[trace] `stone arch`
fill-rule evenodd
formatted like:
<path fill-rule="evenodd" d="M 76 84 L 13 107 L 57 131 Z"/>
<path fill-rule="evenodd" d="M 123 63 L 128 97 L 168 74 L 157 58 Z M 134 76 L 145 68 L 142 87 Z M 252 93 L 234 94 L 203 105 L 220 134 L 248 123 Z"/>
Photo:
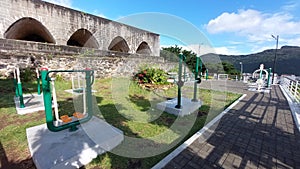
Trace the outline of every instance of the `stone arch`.
<path fill-rule="evenodd" d="M 8 39 L 12 39 L 29 41 L 40 42 L 55 43 L 55 40 L 51 34 L 48 30 L 42 23 L 35 19 L 30 17 L 25 17 L 20 19 L 15 22 L 8 28 L 4 34 L 4 38 Z"/>
<path fill-rule="evenodd" d="M 151 50 L 147 42 L 143 41 L 138 47 L 136 51 L 136 53 L 141 54 L 151 54 Z"/>
<path fill-rule="evenodd" d="M 125 39 L 120 36 L 118 36 L 114 38 L 111 42 L 108 48 L 108 50 L 121 52 L 125 52 L 128 53 L 129 51 L 130 50 L 128 45 Z"/>
<path fill-rule="evenodd" d="M 67 45 L 72 46 L 82 47 L 95 48 L 99 48 L 99 45 L 96 39 L 93 35 L 89 30 L 85 29 L 81 28 L 83 29 L 78 29 L 77 31 L 73 33 L 67 42 Z"/>

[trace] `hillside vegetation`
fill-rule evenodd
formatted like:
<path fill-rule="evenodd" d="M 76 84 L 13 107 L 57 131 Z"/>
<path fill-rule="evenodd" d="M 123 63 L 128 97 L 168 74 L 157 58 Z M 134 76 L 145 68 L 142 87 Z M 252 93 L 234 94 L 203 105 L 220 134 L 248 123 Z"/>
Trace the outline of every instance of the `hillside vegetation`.
<path fill-rule="evenodd" d="M 236 68 L 236 69 L 240 70 L 240 64 L 238 63 L 242 62 L 243 64 L 243 68 L 244 72 L 248 72 L 250 73 L 257 69 L 258 69 L 260 64 L 264 64 L 266 69 L 267 68 L 273 68 L 273 64 L 275 56 L 275 49 L 269 49 L 258 53 L 246 55 L 219 55 L 219 56 L 222 61 L 226 61 L 232 63 Z M 284 46 L 277 50 L 276 68 L 276 71 L 279 75 L 284 74 L 294 74 L 300 76 L 300 47 L 294 46 Z"/>

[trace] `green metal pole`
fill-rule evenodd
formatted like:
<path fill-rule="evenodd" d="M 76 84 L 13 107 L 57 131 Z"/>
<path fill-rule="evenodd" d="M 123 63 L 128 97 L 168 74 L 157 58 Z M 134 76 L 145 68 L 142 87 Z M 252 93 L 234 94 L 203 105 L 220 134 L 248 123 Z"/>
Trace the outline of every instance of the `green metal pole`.
<path fill-rule="evenodd" d="M 38 76 L 37 81 L 37 83 L 38 95 L 41 95 L 40 84 L 40 78 Z"/>
<path fill-rule="evenodd" d="M 53 121 L 54 119 L 52 113 L 52 99 L 50 85 L 48 74 L 48 69 L 46 68 L 42 68 L 41 71 L 41 77 L 42 83 L 43 95 L 45 111 L 45 114 L 47 126 L 50 131 L 55 131 L 55 129 L 53 125 Z"/>
<path fill-rule="evenodd" d="M 206 69 L 206 80 L 208 80 L 208 69 Z"/>
<path fill-rule="evenodd" d="M 36 68 L 37 78 L 37 87 L 38 95 L 42 94 L 41 93 L 40 86 L 40 77 L 38 68 Z"/>
<path fill-rule="evenodd" d="M 22 89 L 22 85 L 23 84 L 19 83 L 16 85 L 18 86 L 18 90 L 20 103 L 20 108 L 24 108 L 25 106 L 23 96 Z"/>
<path fill-rule="evenodd" d="M 269 68 L 268 73 L 268 78 L 267 82 L 268 88 L 270 87 L 271 83 L 271 78 L 272 68 Z"/>
<path fill-rule="evenodd" d="M 17 85 L 19 98 L 20 104 L 20 108 L 24 108 L 25 106 L 23 96 L 22 88 L 22 84 L 20 78 L 20 72 L 18 67 L 17 70 Z"/>
<path fill-rule="evenodd" d="M 202 66 L 203 64 L 201 58 L 199 56 L 200 68 L 200 74 L 202 74 Z M 201 75 L 200 78 L 201 80 Z"/>
<path fill-rule="evenodd" d="M 195 102 L 199 101 L 197 99 L 197 87 L 198 73 L 199 58 L 200 57 L 196 57 L 196 63 L 195 76 L 194 89 L 194 93 L 192 101 Z"/>
<path fill-rule="evenodd" d="M 15 97 L 19 97 L 18 87 L 17 83 L 16 70 L 16 69 L 13 70 L 14 80 L 15 93 Z"/>
<path fill-rule="evenodd" d="M 177 106 L 176 104 L 175 108 L 180 109 L 181 109 L 181 87 L 183 86 L 184 82 L 182 80 L 182 65 L 183 55 L 181 52 L 179 55 L 179 66 L 178 79 L 179 79 L 177 83 L 178 87 L 178 93 Z"/>

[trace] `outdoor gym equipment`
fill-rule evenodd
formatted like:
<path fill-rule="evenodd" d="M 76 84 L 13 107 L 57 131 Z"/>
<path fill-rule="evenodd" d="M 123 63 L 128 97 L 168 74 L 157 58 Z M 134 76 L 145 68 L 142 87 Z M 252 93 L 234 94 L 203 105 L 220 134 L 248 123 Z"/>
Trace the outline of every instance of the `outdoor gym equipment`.
<path fill-rule="evenodd" d="M 270 87 L 270 80 L 271 80 L 270 76 L 271 72 L 271 68 L 269 68 L 268 72 L 265 68 L 264 70 L 264 65 L 262 64 L 260 64 L 260 68 L 254 71 L 252 75 L 252 78 L 257 78 L 257 75 L 259 71 L 259 75 L 258 78 L 256 82 L 257 86 L 258 91 L 259 90 L 266 86 L 269 87 Z M 266 76 L 264 78 L 263 76 L 263 72 L 265 72 Z M 266 79 L 267 77 L 267 84 L 265 84 L 264 80 Z"/>
<path fill-rule="evenodd" d="M 181 104 L 181 89 L 183 86 L 185 81 L 185 77 L 183 81 L 182 78 L 182 67 L 183 67 L 182 63 L 185 59 L 185 57 L 181 52 L 179 55 L 179 64 L 178 79 L 177 83 L 178 89 L 178 93 L 177 104 L 174 108 L 181 109 L 182 105 Z M 197 60 L 196 61 L 195 78 L 194 83 L 194 93 L 192 101 L 195 102 L 199 101 L 196 99 L 197 87 L 197 83 L 199 83 L 201 82 L 201 78 L 198 78 L 198 72 L 199 58 L 200 60 L 200 67 L 202 70 L 202 62 L 200 58 L 196 57 Z M 184 76 L 186 72 L 186 70 L 185 69 L 184 72 Z"/>
<path fill-rule="evenodd" d="M 16 97 L 19 98 L 20 106 L 20 108 L 25 108 L 23 93 L 21 80 L 20 75 L 20 70 L 17 66 L 13 71 L 14 80 L 15 94 Z M 40 78 L 38 68 L 36 68 L 37 80 L 37 87 L 38 95 L 42 94 L 41 93 L 40 86 Z"/>
<path fill-rule="evenodd" d="M 71 132 L 72 131 L 78 130 L 76 126 L 82 123 L 84 123 L 88 121 L 92 118 L 93 114 L 92 97 L 92 85 L 94 82 L 94 71 L 90 69 L 80 70 L 54 70 L 50 71 L 49 72 L 47 68 L 42 68 L 41 71 L 42 87 L 43 91 L 44 101 L 46 120 L 47 126 L 50 131 L 56 132 L 67 129 L 69 128 Z M 52 106 L 52 99 L 50 83 L 51 81 L 53 87 L 54 85 L 54 79 L 49 78 L 49 74 L 54 73 L 60 73 L 58 72 L 65 73 L 80 72 L 85 73 L 85 87 L 87 87 L 83 90 L 84 96 L 83 94 L 85 104 L 84 102 L 84 110 L 87 113 L 79 113 L 77 112 L 73 113 L 73 117 L 70 117 L 67 115 L 62 116 L 59 118 L 58 108 L 55 112 L 53 117 Z M 63 122 L 61 125 L 55 125 L 54 123 L 55 121 L 59 121 L 60 118 Z M 55 92 L 55 88 L 51 88 L 53 93 Z M 57 99 L 55 93 L 53 99 Z"/>
<path fill-rule="evenodd" d="M 188 115 L 195 112 L 201 107 L 202 103 L 200 100 L 197 100 L 197 83 L 201 83 L 201 79 L 198 74 L 199 72 L 198 68 L 199 64 L 200 64 L 200 69 L 202 66 L 199 62 L 202 60 L 198 60 L 201 58 L 197 58 L 196 63 L 195 76 L 195 80 L 193 80 L 189 81 L 194 83 L 194 95 L 192 99 L 188 98 L 182 97 L 182 92 L 181 90 L 185 82 L 184 83 L 184 79 L 182 76 L 183 66 L 182 62 L 184 57 L 182 53 L 180 53 L 179 56 L 179 64 L 178 75 L 178 79 L 176 83 L 178 87 L 177 96 L 177 98 L 169 99 L 166 100 L 157 104 L 157 109 L 164 111 L 168 113 L 173 114 L 177 116 L 183 116 Z"/>
<path fill-rule="evenodd" d="M 228 80 L 228 74 L 218 74 L 217 76 L 217 80 Z"/>
<path fill-rule="evenodd" d="M 82 77 L 84 77 L 84 75 L 80 72 L 76 72 L 77 76 L 72 75 L 71 77 L 72 85 L 72 91 L 78 93 L 83 93 L 84 86 L 83 85 L 84 82 L 81 82 Z M 75 81 L 75 80 L 77 77 L 77 85 Z"/>

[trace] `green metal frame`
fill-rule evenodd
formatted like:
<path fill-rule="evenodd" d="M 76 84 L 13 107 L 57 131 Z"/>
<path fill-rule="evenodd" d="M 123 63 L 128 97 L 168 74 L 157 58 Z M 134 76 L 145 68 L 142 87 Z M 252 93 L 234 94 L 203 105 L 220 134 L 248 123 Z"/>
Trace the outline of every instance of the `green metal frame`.
<path fill-rule="evenodd" d="M 182 105 L 181 107 L 181 87 L 183 86 L 184 82 L 183 80 L 182 82 L 182 65 L 183 59 L 184 57 L 182 53 L 180 53 L 179 56 L 179 65 L 178 80 L 177 84 L 178 86 L 178 93 L 177 106 L 176 104 L 175 108 L 180 109 L 181 109 Z"/>
<path fill-rule="evenodd" d="M 23 96 L 22 85 L 20 78 L 20 72 L 18 68 L 17 67 L 14 71 L 14 78 L 15 92 L 15 96 L 19 98 L 20 106 L 20 108 L 25 108 L 24 100 Z"/>
<path fill-rule="evenodd" d="M 37 77 L 37 87 L 38 95 L 41 95 L 40 84 L 40 77 Z"/>
<path fill-rule="evenodd" d="M 70 131 L 78 130 L 76 126 L 82 123 L 84 123 L 90 120 L 93 116 L 92 94 L 92 85 L 94 82 L 94 71 L 89 69 L 81 70 L 56 70 L 50 71 L 49 72 L 47 68 L 42 68 L 41 71 L 42 88 L 43 92 L 45 110 L 46 120 L 47 126 L 50 131 L 56 132 L 70 128 Z M 87 111 L 87 115 L 85 118 L 70 122 L 59 126 L 55 126 L 53 122 L 54 122 L 54 118 L 52 110 L 52 97 L 51 93 L 50 84 L 51 79 L 49 76 L 50 73 L 57 73 L 60 72 L 66 73 L 77 72 L 85 72 L 86 90 Z"/>
<path fill-rule="evenodd" d="M 196 61 L 195 76 L 194 89 L 194 93 L 192 101 L 195 102 L 197 102 L 198 101 L 197 96 L 197 83 L 201 83 L 201 74 L 200 77 L 199 74 L 199 64 L 200 66 L 200 75 L 202 71 L 202 61 L 200 57 L 201 56 L 197 57 L 196 56 Z M 199 78 L 198 79 L 198 75 L 199 77 Z"/>

